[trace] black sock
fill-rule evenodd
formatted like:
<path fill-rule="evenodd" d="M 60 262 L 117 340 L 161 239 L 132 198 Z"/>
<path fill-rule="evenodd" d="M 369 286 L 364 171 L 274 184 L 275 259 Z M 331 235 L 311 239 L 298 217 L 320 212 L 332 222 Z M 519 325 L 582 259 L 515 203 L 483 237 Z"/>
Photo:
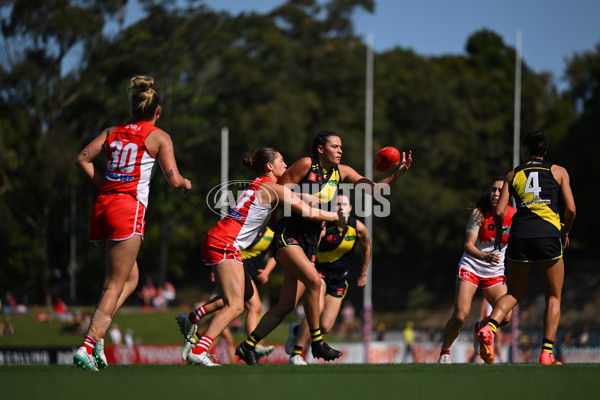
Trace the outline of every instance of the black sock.
<path fill-rule="evenodd" d="M 496 334 L 497 330 L 499 325 L 498 322 L 493 319 L 489 318 L 487 324 L 488 325 L 492 328 L 493 333 Z"/>
<path fill-rule="evenodd" d="M 543 342 L 542 350 L 544 350 L 551 354 L 553 353 L 553 347 L 554 341 L 545 338 L 544 337 Z"/>
<path fill-rule="evenodd" d="M 312 344 L 313 343 L 323 342 L 323 338 L 320 330 L 319 328 L 317 329 L 311 329 L 310 332 Z"/>
<path fill-rule="evenodd" d="M 260 338 L 256 336 L 254 332 L 243 342 L 249 347 L 253 349 L 255 349 L 257 345 L 260 340 Z"/>
<path fill-rule="evenodd" d="M 301 355 L 302 353 L 303 348 L 300 346 L 295 346 L 293 352 L 292 351 L 292 356 L 297 355 Z"/>

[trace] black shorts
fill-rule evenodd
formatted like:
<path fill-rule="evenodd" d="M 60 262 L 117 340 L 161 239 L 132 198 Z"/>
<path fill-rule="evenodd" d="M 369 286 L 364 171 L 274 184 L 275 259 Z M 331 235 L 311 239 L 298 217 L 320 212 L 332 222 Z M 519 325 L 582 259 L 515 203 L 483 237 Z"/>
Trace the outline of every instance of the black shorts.
<path fill-rule="evenodd" d="M 326 294 L 332 297 L 339 299 L 343 299 L 346 295 L 348 287 L 348 284 L 346 280 L 329 279 L 324 274 L 320 273 L 321 278 L 323 279 L 326 285 Z"/>
<path fill-rule="evenodd" d="M 554 260 L 562 257 L 563 253 L 561 238 L 556 237 L 534 238 L 517 238 L 510 235 L 508 242 L 506 254 L 509 260 L 521 262 L 530 262 Z"/>
<path fill-rule="evenodd" d="M 286 228 L 282 228 L 277 230 L 275 234 L 275 259 L 278 260 L 279 251 L 286 247 L 295 246 L 302 248 L 306 256 L 310 262 L 315 263 L 320 233 L 307 234 L 303 232 L 291 231 Z"/>
<path fill-rule="evenodd" d="M 244 268 L 250 276 L 252 280 L 255 280 L 258 274 L 258 270 L 264 268 L 265 261 L 264 252 L 254 257 L 246 259 L 243 259 L 243 264 Z"/>

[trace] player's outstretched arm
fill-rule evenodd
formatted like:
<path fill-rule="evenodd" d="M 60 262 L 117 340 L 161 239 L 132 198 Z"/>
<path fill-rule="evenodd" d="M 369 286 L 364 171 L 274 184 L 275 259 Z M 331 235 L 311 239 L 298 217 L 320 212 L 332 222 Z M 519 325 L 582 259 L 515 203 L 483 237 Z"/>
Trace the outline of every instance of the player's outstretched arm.
<path fill-rule="evenodd" d="M 404 151 L 402 154 L 402 160 L 397 169 L 389 176 L 376 183 L 364 177 L 351 167 L 341 164 L 338 166 L 344 182 L 352 183 L 356 185 L 363 184 L 372 189 L 371 195 L 374 191 L 381 190 L 379 187 L 386 185 L 392 185 L 398 180 L 399 176 L 404 174 L 409 169 L 412 164 L 412 151 L 409 150 L 408 157 Z"/>

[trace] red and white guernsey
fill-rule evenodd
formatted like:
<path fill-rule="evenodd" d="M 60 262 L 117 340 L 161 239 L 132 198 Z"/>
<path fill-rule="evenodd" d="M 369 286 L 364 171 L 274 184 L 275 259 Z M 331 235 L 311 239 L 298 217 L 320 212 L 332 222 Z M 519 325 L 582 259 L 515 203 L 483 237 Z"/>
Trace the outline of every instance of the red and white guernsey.
<path fill-rule="evenodd" d="M 146 121 L 140 121 L 133 123 L 125 123 L 117 125 L 114 130 L 107 138 L 104 144 L 107 158 L 105 174 L 105 178 L 98 193 L 107 193 L 130 194 L 147 207 L 151 180 L 156 166 L 156 158 L 148 152 L 145 141 L 149 133 L 158 128 Z"/>
<path fill-rule="evenodd" d="M 501 257 L 497 264 L 493 264 L 480 260 L 476 259 L 465 253 L 463 255 L 458 265 L 482 278 L 490 278 L 504 275 L 504 261 L 506 246 L 510 233 L 512 222 L 512 218 L 516 211 L 513 207 L 508 206 L 503 222 L 502 231 L 502 242 L 504 246 L 495 252 Z M 478 209 L 473 210 L 467 228 L 467 232 L 476 233 L 477 239 L 474 246 L 481 251 L 487 253 L 494 251 L 494 244 L 496 232 L 493 219 L 493 211 L 490 207 L 483 217 L 483 222 L 476 222 L 482 218 Z"/>
<path fill-rule="evenodd" d="M 237 249 L 241 251 L 247 249 L 254 241 L 261 228 L 265 226 L 272 208 L 270 204 L 262 205 L 257 197 L 257 191 L 264 182 L 273 182 L 269 177 L 263 176 L 254 179 L 244 191 L 234 206 L 230 210 L 227 216 L 217 223 L 217 225 L 206 234 L 222 242 L 226 245 L 232 245 Z"/>

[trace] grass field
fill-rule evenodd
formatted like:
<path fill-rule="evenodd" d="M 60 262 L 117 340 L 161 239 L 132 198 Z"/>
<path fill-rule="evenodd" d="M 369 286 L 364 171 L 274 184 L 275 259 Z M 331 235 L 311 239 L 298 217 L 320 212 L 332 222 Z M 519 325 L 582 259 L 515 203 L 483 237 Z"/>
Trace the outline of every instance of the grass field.
<path fill-rule="evenodd" d="M 33 312 L 25 314 L 12 314 L 8 316 L 14 324 L 15 335 L 0 336 L 0 347 L 25 347 L 34 346 L 43 347 L 48 346 L 65 347 L 81 345 L 85 335 L 68 330 L 69 322 L 54 320 L 43 322 L 36 320 Z M 143 312 L 137 307 L 123 307 L 114 318 L 113 323 L 117 323 L 124 334 L 126 329 L 132 329 L 135 340 L 145 344 L 181 344 L 181 335 L 174 318 L 180 313 L 189 309 L 170 308 L 164 311 Z M 269 341 L 282 343 L 287 339 L 289 323 L 285 322 L 269 336 Z M 237 342 L 243 340 L 246 336 L 243 330 L 233 334 Z M 93 307 L 78 307 L 77 309 L 88 314 L 93 311 Z M 0 323 L 7 317 L 0 314 Z"/>
<path fill-rule="evenodd" d="M 226 365 L 214 368 L 173 365 L 112 366 L 98 373 L 87 372 L 68 366 L 0 366 L 0 390 L 2 399 L 181 399 L 359 399 L 365 400 L 392 399 L 566 399 L 595 398 L 600 388 L 600 365 L 581 364 L 547 367 L 531 364 L 496 365 L 489 366 L 460 364 L 449 365 L 405 364 L 365 365 L 354 364 L 350 365 L 310 365 L 302 368 L 285 365 L 264 365 L 253 367 L 242 365 Z"/>
<path fill-rule="evenodd" d="M 494 399 L 513 400 L 595 398 L 600 391 L 600 364 L 570 364 L 557 367 L 543 367 L 536 364 L 504 364 L 491 366 L 467 364 L 442 365 L 428 364 L 391 364 L 369 365 L 351 364 L 311 365 L 304 367 L 271 364 L 252 367 L 241 365 L 224 365 L 217 368 L 195 367 L 184 365 L 114 365 L 98 373 L 82 371 L 70 366 L 0 366 L 0 400 L 25 399 L 80 399 L 84 400 L 105 399 L 164 399 L 173 400 L 188 399 L 281 399 L 338 400 L 355 399 L 368 400 L 391 399 Z M 10 316 L 15 326 L 15 335 L 0 337 L 0 347 L 27 346 L 78 346 L 84 337 L 79 333 L 64 332 L 65 323 L 60 321 L 42 322 L 36 320 L 32 314 Z M 115 319 L 122 329 L 131 328 L 136 336 L 145 344 L 166 343 L 179 344 L 182 338 L 173 319 L 181 310 L 173 308 L 165 312 L 143 313 L 133 308 L 124 308 Z M 287 322 L 269 337 L 273 342 L 283 342 L 287 337 Z M 238 340 L 245 336 L 240 332 Z"/>

